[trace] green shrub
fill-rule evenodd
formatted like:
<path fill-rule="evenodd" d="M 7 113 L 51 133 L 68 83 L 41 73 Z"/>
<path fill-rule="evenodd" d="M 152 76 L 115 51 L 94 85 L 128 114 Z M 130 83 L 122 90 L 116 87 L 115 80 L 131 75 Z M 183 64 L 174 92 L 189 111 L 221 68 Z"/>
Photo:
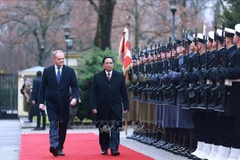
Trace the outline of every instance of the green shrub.
<path fill-rule="evenodd" d="M 122 66 L 123 65 L 118 64 L 117 62 L 117 58 L 118 54 L 108 49 L 104 50 L 103 52 L 100 48 L 94 47 L 88 54 L 83 56 L 78 60 L 80 61 L 80 65 L 76 68 L 78 79 L 79 85 L 81 89 L 81 101 L 82 101 L 79 107 L 78 116 L 79 119 L 82 120 L 85 118 L 89 119 L 93 119 L 90 109 L 89 103 L 90 93 L 91 83 L 93 75 L 98 72 L 102 70 L 103 70 L 102 64 L 101 64 L 103 57 L 107 56 L 111 56 L 113 57 L 115 62 L 114 65 L 114 69 L 120 71 Z"/>

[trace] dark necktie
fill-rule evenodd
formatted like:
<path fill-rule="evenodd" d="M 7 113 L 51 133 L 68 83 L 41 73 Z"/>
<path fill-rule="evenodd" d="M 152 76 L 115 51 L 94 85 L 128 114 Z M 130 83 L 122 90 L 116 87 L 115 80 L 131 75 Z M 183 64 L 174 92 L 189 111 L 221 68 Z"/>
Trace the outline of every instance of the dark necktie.
<path fill-rule="evenodd" d="M 58 68 L 57 75 L 57 81 L 59 84 L 60 80 L 61 74 L 60 72 L 60 68 Z"/>
<path fill-rule="evenodd" d="M 111 77 L 110 76 L 110 72 L 107 73 L 108 81 L 110 81 Z"/>

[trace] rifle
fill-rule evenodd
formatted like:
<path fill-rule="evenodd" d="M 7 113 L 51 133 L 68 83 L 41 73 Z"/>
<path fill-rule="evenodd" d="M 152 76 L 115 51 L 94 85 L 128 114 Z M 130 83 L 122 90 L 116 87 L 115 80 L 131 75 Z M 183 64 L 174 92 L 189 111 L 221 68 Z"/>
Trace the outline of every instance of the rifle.
<path fill-rule="evenodd" d="M 182 43 L 185 49 L 185 52 L 183 58 L 183 67 L 178 69 L 179 72 L 180 70 L 181 74 L 180 81 L 180 85 L 176 86 L 176 90 L 177 89 L 179 93 L 184 91 L 183 89 L 185 85 L 184 76 L 185 72 L 189 71 L 188 70 L 188 59 L 189 59 L 187 51 L 188 46 L 187 39 L 187 33 L 188 35 L 187 31 L 185 32 L 184 30 L 182 33 Z"/>
<path fill-rule="evenodd" d="M 197 61 L 195 62 L 196 57 L 194 56 L 197 56 L 197 52 L 191 59 L 188 54 L 187 52 L 186 55 L 184 57 L 184 70 L 182 72 L 182 77 L 183 84 L 184 82 L 183 88 L 180 89 L 179 92 L 183 92 L 184 98 L 184 100 L 180 101 L 179 104 L 181 104 L 183 110 L 184 109 L 189 109 L 192 99 L 194 91 L 193 90 L 196 85 L 196 83 L 192 80 L 191 76 L 193 71 L 193 68 L 197 68 L 195 67 L 198 66 L 198 62 L 197 64 L 195 63 L 200 61 Z M 195 29 L 194 37 L 193 41 L 197 47 L 198 40 L 197 39 L 197 29 Z M 188 44 L 185 43 L 186 49 L 187 51 L 188 47 Z M 186 32 L 185 37 L 186 40 L 188 35 L 188 34 Z"/>
<path fill-rule="evenodd" d="M 191 95 L 192 98 L 196 98 L 197 99 L 193 99 L 193 103 L 190 104 L 190 108 L 194 108 L 197 107 L 198 99 L 199 101 L 199 96 L 198 91 L 200 88 L 198 84 L 199 78 L 198 73 L 200 69 L 201 65 L 200 62 L 200 58 L 199 49 L 197 46 L 197 52 L 194 57 L 193 60 L 193 68 L 194 70 L 192 72 L 192 78 L 191 87 L 187 89 L 188 94 Z M 195 35 L 194 40 L 196 45 L 198 46 L 198 36 L 197 29 L 195 29 Z M 190 99 L 189 102 L 191 101 Z"/>
<path fill-rule="evenodd" d="M 217 25 L 215 25 L 214 30 L 214 40 L 216 43 L 216 49 L 217 51 L 215 55 L 215 66 L 217 67 L 220 60 L 220 56 L 218 50 L 218 46 L 217 35 L 218 37 L 217 29 Z"/>
<path fill-rule="evenodd" d="M 176 82 L 176 80 L 172 78 L 175 78 L 171 76 L 171 80 L 170 78 L 171 82 L 166 89 L 166 93 L 167 93 L 169 98 L 166 100 L 164 101 L 166 102 L 170 105 L 175 105 L 177 100 L 177 92 L 176 85 L 180 82 Z M 169 40 L 169 45 L 171 52 L 171 69 L 172 73 L 170 74 L 174 74 L 174 72 L 178 70 L 178 58 L 174 58 L 172 54 L 173 48 L 176 52 L 176 43 L 173 44 L 171 41 L 171 37 Z M 170 95 L 172 96 L 169 96 Z"/>
<path fill-rule="evenodd" d="M 200 84 L 196 87 L 194 89 L 196 96 L 196 103 L 198 108 L 202 109 L 206 109 L 206 107 L 204 103 L 206 98 L 207 98 L 206 93 L 205 91 L 204 93 L 204 88 L 206 85 L 207 78 L 205 77 L 208 71 L 208 58 L 207 47 L 207 43 L 206 32 L 205 31 L 206 27 L 204 23 L 203 30 L 203 42 L 205 50 L 205 53 L 200 56 L 199 57 L 199 67 L 198 69 L 200 73 L 199 76 L 199 80 Z M 200 62 L 200 57 L 204 61 Z M 202 67 L 201 63 L 203 62 L 204 64 Z M 197 72 L 196 70 L 195 72 Z"/>
<path fill-rule="evenodd" d="M 150 97 L 151 97 L 151 101 L 154 102 L 158 101 L 157 100 L 157 90 L 160 86 L 159 79 L 160 74 L 158 73 L 161 73 L 161 69 L 162 69 L 159 62 L 161 62 L 157 59 L 154 63 L 154 79 L 152 91 Z M 158 54 L 158 46 L 157 42 L 155 42 L 154 47 L 154 55 L 157 56 Z"/>
<path fill-rule="evenodd" d="M 144 79 L 144 72 L 145 74 L 143 60 L 143 56 L 145 56 L 143 52 L 143 47 L 141 44 L 139 52 L 140 60 L 139 68 L 138 79 L 139 79 L 138 82 L 134 87 L 134 95 L 137 99 L 141 98 L 142 90 L 142 89 L 144 85 L 143 81 Z"/>
<path fill-rule="evenodd" d="M 163 59 L 165 73 L 168 73 L 169 65 L 169 59 L 168 61 L 166 53 L 167 47 L 166 43 L 164 46 L 163 44 L 163 48 L 162 48 L 165 55 L 164 61 Z"/>
<path fill-rule="evenodd" d="M 220 100 L 220 104 L 219 105 L 215 107 L 215 111 L 224 112 L 225 112 L 225 107 L 226 97 L 225 93 L 226 95 L 226 91 L 225 82 L 224 84 L 225 80 L 223 79 L 219 79 L 220 84 L 219 86 L 220 92 L 221 90 L 221 95 L 217 97 L 220 97 L 219 100 Z M 222 52 L 222 64 L 221 64 L 223 68 L 227 67 L 228 59 L 227 53 L 225 49 Z M 224 47 L 226 48 L 225 37 L 225 33 L 224 35 L 225 31 L 224 32 L 225 28 L 225 24 L 223 21 L 222 28 L 222 35 Z"/>
<path fill-rule="evenodd" d="M 207 106 L 208 108 L 209 109 L 214 110 L 215 107 L 218 103 L 218 89 L 219 87 L 217 86 L 216 79 L 217 75 L 215 74 L 219 71 L 218 70 L 220 59 L 220 52 L 218 50 L 218 43 L 217 39 L 218 35 L 217 30 L 217 24 L 215 24 L 214 29 L 214 40 L 216 43 L 216 47 L 215 58 L 214 67 L 211 69 L 210 76 L 212 83 L 211 81 L 212 85 L 211 83 L 212 87 L 211 90 L 213 97 L 212 95 L 213 99 L 213 103 Z"/>
<path fill-rule="evenodd" d="M 209 78 L 208 74 L 209 70 L 209 54 L 211 54 L 207 52 L 207 38 L 205 32 L 203 35 L 204 44 L 205 48 L 204 61 L 204 68 L 201 69 L 201 78 L 202 86 L 203 98 L 203 102 L 198 105 L 198 108 L 205 109 L 207 109 L 207 104 L 208 106 L 209 98 L 208 100 L 209 93 L 211 86 L 207 86 L 207 79 Z"/>

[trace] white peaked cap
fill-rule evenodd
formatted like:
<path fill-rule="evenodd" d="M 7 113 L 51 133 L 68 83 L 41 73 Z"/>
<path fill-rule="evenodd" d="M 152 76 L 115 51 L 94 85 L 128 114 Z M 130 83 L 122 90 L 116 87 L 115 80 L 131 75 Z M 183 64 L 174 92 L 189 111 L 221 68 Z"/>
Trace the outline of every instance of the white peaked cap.
<path fill-rule="evenodd" d="M 202 33 L 198 33 L 197 36 L 197 38 L 202 39 L 203 39 L 203 34 Z"/>
<path fill-rule="evenodd" d="M 235 30 L 230 28 L 225 28 L 225 32 L 235 34 Z"/>
<path fill-rule="evenodd" d="M 214 31 L 209 31 L 208 33 L 208 37 L 213 40 L 214 40 Z"/>
<path fill-rule="evenodd" d="M 237 36 L 239 36 L 240 38 L 240 24 L 236 24 L 235 27 L 235 31 L 237 32 L 235 32 Z"/>
<path fill-rule="evenodd" d="M 222 29 L 217 29 L 217 35 L 220 37 L 222 37 Z"/>
<path fill-rule="evenodd" d="M 198 42 L 204 43 L 204 35 L 202 33 L 199 33 L 197 34 Z"/>
<path fill-rule="evenodd" d="M 235 33 L 235 30 L 230 28 L 225 28 L 225 36 L 228 37 L 233 37 Z"/>

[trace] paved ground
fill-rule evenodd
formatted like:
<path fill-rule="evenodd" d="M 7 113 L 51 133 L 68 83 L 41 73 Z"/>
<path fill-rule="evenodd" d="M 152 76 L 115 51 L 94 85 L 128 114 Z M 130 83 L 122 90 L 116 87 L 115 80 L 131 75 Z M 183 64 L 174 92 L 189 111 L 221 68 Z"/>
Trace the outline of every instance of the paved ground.
<path fill-rule="evenodd" d="M 19 153 L 20 149 L 20 136 L 21 134 L 42 133 L 48 133 L 49 129 L 42 131 L 32 131 L 32 128 L 37 125 L 34 123 L 25 123 L 23 122 L 27 119 L 23 118 L 18 119 L 20 120 L 0 120 L 0 150 L 1 160 L 18 160 Z M 144 154 L 157 160 L 187 160 L 187 158 L 170 153 L 152 146 L 140 143 L 140 142 L 129 139 L 126 138 L 125 131 L 121 131 L 121 144 L 138 152 L 140 152 Z M 80 127 L 74 127 L 74 129 L 68 130 L 68 133 L 93 133 L 98 134 L 98 132 L 96 128 L 85 126 Z M 128 135 L 131 135 L 133 129 L 129 128 L 128 131 Z"/>
<path fill-rule="evenodd" d="M 20 145 L 21 126 L 18 120 L 0 120 L 0 159 L 3 160 L 18 160 Z"/>

